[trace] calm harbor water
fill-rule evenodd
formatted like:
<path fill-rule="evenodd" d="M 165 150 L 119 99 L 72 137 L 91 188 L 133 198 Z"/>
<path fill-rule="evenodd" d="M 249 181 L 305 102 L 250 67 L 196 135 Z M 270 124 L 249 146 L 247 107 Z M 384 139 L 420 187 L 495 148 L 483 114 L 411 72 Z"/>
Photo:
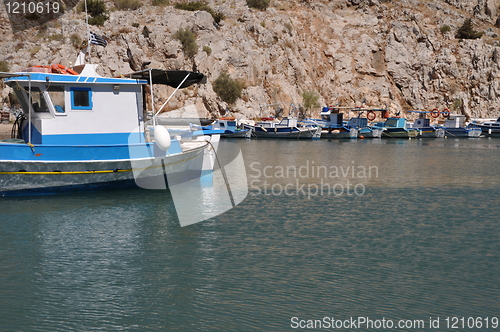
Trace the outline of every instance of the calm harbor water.
<path fill-rule="evenodd" d="M 425 139 L 421 140 L 296 141 L 260 140 L 233 140 L 223 144 L 238 144 L 245 160 L 249 193 L 241 204 L 221 215 L 188 227 L 180 227 L 172 200 L 168 193 L 148 190 L 131 190 L 36 197 L 2 198 L 0 221 L 0 331 L 294 331 L 315 322 L 317 331 L 336 330 L 327 326 L 332 318 L 342 320 L 365 318 L 373 324 L 358 326 L 357 330 L 427 331 L 431 330 L 500 331 L 500 324 L 494 327 L 495 317 L 500 317 L 500 227 L 498 215 L 500 208 L 500 139 Z M 452 330 L 453 317 L 465 318 Z M 394 327 L 376 327 L 383 322 L 393 321 Z M 474 318 L 474 326 L 467 326 L 469 316 Z M 396 328 L 401 319 L 407 328 Z"/>

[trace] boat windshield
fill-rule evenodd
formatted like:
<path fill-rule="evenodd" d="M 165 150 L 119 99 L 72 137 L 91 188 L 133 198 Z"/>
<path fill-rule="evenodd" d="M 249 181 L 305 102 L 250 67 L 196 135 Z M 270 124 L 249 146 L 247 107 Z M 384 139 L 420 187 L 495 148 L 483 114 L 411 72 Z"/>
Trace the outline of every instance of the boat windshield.
<path fill-rule="evenodd" d="M 398 119 L 387 119 L 385 125 L 385 126 L 390 127 L 396 127 L 398 124 Z"/>
<path fill-rule="evenodd" d="M 42 113 L 49 112 L 49 108 L 48 107 L 47 102 L 44 97 L 43 94 L 38 87 L 32 87 L 31 92 L 31 101 L 34 112 L 38 113 Z"/>
<path fill-rule="evenodd" d="M 65 113 L 65 105 L 64 90 L 64 86 L 51 85 L 47 90 L 49 96 L 51 100 L 55 110 L 56 114 L 59 113 Z"/>

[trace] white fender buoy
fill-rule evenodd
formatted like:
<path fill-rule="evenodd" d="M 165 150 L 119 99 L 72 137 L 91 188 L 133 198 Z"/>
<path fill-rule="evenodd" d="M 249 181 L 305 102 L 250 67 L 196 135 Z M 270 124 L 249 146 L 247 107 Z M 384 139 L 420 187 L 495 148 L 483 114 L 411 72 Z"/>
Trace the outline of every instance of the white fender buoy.
<path fill-rule="evenodd" d="M 154 138 L 156 143 L 161 150 L 166 151 L 168 150 L 171 145 L 171 138 L 169 133 L 167 129 L 163 126 L 155 126 L 154 129 Z"/>

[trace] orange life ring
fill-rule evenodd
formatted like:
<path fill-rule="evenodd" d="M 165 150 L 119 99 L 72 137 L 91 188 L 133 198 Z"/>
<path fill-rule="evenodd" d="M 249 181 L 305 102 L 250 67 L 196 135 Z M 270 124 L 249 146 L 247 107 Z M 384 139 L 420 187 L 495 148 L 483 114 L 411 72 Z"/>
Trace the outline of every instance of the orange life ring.
<path fill-rule="evenodd" d="M 439 117 L 440 113 L 439 109 L 435 108 L 430 112 L 430 115 L 434 118 L 435 118 Z"/>
<path fill-rule="evenodd" d="M 450 116 L 450 112 L 448 108 L 444 108 L 441 112 L 441 114 L 444 118 L 448 118 Z"/>
<path fill-rule="evenodd" d="M 51 67 L 53 72 L 55 73 L 64 74 L 68 74 L 67 69 L 66 67 L 60 64 L 52 64 Z"/>
<path fill-rule="evenodd" d="M 367 119 L 371 121 L 373 121 L 376 117 L 376 113 L 373 111 L 369 111 L 367 114 Z"/>
<path fill-rule="evenodd" d="M 235 120 L 235 117 L 221 117 L 223 118 L 219 118 L 222 120 Z"/>
<path fill-rule="evenodd" d="M 74 70 L 70 68 L 66 68 L 66 71 L 70 74 L 75 75 L 79 75 L 78 72 L 77 72 Z"/>

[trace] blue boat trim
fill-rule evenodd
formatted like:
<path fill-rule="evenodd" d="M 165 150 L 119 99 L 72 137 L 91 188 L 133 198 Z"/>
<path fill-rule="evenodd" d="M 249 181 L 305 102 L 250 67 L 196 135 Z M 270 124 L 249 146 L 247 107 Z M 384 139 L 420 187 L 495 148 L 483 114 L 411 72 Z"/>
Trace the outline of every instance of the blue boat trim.
<path fill-rule="evenodd" d="M 23 76 L 10 77 L 5 79 L 5 82 L 14 81 L 22 81 L 26 82 L 30 81 L 35 82 L 40 82 L 47 83 L 45 82 L 58 83 L 73 83 L 71 82 L 80 83 L 103 84 L 131 84 L 135 85 L 140 84 L 148 84 L 147 80 L 138 79 L 120 78 L 91 77 L 87 77 L 78 75 L 68 75 L 45 73 L 31 73 L 28 72 L 24 73 L 19 73 Z"/>

